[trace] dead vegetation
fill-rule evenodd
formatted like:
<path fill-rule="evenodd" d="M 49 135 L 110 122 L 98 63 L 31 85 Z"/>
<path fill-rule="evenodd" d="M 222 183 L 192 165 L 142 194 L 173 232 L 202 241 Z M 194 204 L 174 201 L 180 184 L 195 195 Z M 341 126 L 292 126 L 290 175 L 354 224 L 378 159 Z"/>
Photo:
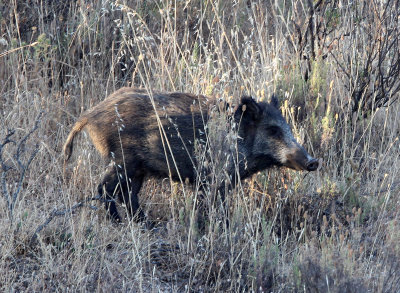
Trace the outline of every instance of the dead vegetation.
<path fill-rule="evenodd" d="M 400 173 L 400 121 L 399 84 L 400 16 L 399 1 L 196 1 L 110 0 L 98 1 L 0 0 L 0 152 L 1 174 L 0 212 L 0 287 L 2 291 L 52 291 L 211 292 L 395 292 L 400 291 L 399 177 Z M 282 112 L 290 123 L 297 140 L 315 157 L 323 158 L 323 166 L 315 173 L 298 173 L 282 168 L 255 175 L 229 195 L 231 226 L 222 225 L 217 207 L 210 207 L 208 229 L 203 233 L 197 231 L 193 215 L 196 190 L 181 184 L 170 183 L 169 179 L 147 181 L 140 194 L 146 215 L 159 224 L 151 231 L 127 220 L 119 226 L 108 221 L 95 191 L 104 165 L 86 136 L 78 138 L 72 163 L 63 171 L 62 146 L 72 125 L 80 114 L 122 86 L 133 86 L 164 91 L 182 91 L 213 96 L 235 104 L 244 93 L 264 101 L 276 92 L 282 103 Z"/>

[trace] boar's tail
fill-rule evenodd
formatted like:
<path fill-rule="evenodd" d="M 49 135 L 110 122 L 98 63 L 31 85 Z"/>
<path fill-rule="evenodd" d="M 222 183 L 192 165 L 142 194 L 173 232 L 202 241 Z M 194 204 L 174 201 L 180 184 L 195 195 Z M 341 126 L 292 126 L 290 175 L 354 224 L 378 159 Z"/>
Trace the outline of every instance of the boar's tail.
<path fill-rule="evenodd" d="M 81 117 L 75 124 L 70 132 L 66 141 L 63 147 L 64 157 L 64 162 L 68 161 L 72 154 L 73 148 L 73 142 L 76 135 L 77 134 L 85 127 L 89 120 L 85 117 Z"/>

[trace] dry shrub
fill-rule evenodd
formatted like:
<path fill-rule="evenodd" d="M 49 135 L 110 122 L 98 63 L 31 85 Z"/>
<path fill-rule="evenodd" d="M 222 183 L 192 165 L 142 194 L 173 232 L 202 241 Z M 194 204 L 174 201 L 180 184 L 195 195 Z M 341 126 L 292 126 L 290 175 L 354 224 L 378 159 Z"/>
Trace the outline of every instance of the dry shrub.
<path fill-rule="evenodd" d="M 399 1 L 372 2 L 342 1 L 154 1 L 133 0 L 119 1 L 24 1 L 16 0 L 10 2 L 0 1 L 0 145 L 5 143 L 8 129 L 16 131 L 15 144 L 9 143 L 1 150 L 2 160 L 12 169 L 2 168 L 2 191 L 0 199 L 0 287 L 2 291 L 98 291 L 184 292 L 188 291 L 281 292 L 315 291 L 348 292 L 400 292 L 399 251 L 400 131 L 399 74 Z M 117 225 L 106 220 L 102 201 L 84 201 L 96 196 L 96 184 L 105 166 L 84 134 L 78 140 L 74 162 L 63 170 L 61 147 L 72 124 L 80 113 L 96 104 L 111 92 L 123 85 L 207 94 L 235 104 L 244 93 L 265 101 L 275 91 L 282 101 L 282 112 L 293 127 L 293 133 L 314 157 L 322 157 L 322 167 L 315 173 L 306 174 L 280 169 L 258 174 L 229 193 L 230 225 L 225 225 L 218 205 L 209 205 L 208 229 L 203 232 L 196 230 L 194 208 L 199 189 L 163 180 L 148 180 L 141 193 L 141 200 L 148 217 L 157 222 L 155 230 L 149 231 L 142 225 L 129 222 Z M 18 142 L 34 128 L 38 115 L 44 110 L 41 122 L 26 142 L 24 159 L 28 159 L 38 151 L 27 168 L 10 216 L 4 185 L 12 191 L 18 186 L 20 175 L 15 154 L 18 150 Z M 223 156 L 208 179 L 207 199 L 215 198 L 215 186 L 222 178 Z M 215 125 L 214 144 L 226 144 L 229 139 L 221 125 Z"/>

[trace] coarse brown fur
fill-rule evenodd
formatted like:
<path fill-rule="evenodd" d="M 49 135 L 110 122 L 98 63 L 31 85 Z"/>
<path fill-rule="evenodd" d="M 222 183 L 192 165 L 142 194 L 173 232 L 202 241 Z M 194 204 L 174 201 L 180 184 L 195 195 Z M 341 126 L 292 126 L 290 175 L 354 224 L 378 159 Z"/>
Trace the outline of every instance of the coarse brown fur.
<path fill-rule="evenodd" d="M 102 156 L 109 158 L 115 162 L 108 170 L 98 188 L 98 192 L 110 199 L 117 194 L 120 200 L 125 202 L 131 215 L 137 215 L 138 219 L 143 219 L 145 214 L 139 209 L 138 194 L 145 176 L 160 177 L 170 177 L 174 180 L 194 182 L 199 174 L 196 170 L 195 143 L 199 141 L 206 141 L 207 125 L 210 111 L 214 104 L 207 97 L 183 93 L 169 93 L 149 92 L 143 89 L 121 88 L 96 106 L 83 114 L 75 124 L 64 145 L 65 159 L 69 159 L 72 153 L 74 137 L 85 127 L 93 143 Z M 277 99 L 273 98 L 271 103 L 257 103 L 250 97 L 243 97 L 234 114 L 233 118 L 237 126 L 236 152 L 229 154 L 230 145 L 222 151 L 230 158 L 226 165 L 228 175 L 232 184 L 236 184 L 235 173 L 237 169 L 241 180 L 271 166 L 286 166 L 294 169 L 313 171 L 318 167 L 318 161 L 310 156 L 294 139 L 290 129 L 278 109 Z M 120 220 L 114 201 L 109 201 L 106 205 L 113 219 Z M 221 196 L 224 197 L 221 187 Z"/>
<path fill-rule="evenodd" d="M 71 157 L 74 137 L 85 127 L 94 145 L 101 155 L 115 160 L 119 165 L 136 166 L 138 161 L 142 163 L 135 169 L 145 168 L 151 173 L 160 177 L 168 177 L 170 171 L 173 178 L 177 180 L 181 177 L 188 178 L 193 181 L 191 158 L 196 137 L 195 129 L 201 129 L 204 134 L 204 123 L 207 119 L 208 101 L 207 97 L 181 93 L 164 94 L 153 92 L 154 105 L 150 97 L 144 89 L 122 88 L 82 115 L 76 123 L 70 133 L 64 146 L 64 150 L 66 161 Z M 175 161 L 181 163 L 178 169 L 174 166 L 174 156 L 183 156 L 184 158 L 176 159 Z M 188 141 L 183 142 L 181 137 L 188 138 Z M 175 128 L 173 124 L 177 124 L 180 128 Z M 168 160 L 164 159 L 167 152 Z M 185 173 L 180 176 L 180 172 Z"/>

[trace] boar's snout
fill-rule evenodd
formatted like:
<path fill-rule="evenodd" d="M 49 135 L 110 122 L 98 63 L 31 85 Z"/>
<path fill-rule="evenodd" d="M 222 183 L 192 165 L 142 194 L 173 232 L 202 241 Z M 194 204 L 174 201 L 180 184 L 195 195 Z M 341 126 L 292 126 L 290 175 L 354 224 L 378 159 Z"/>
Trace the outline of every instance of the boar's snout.
<path fill-rule="evenodd" d="M 316 171 L 319 165 L 319 160 L 311 157 L 305 150 L 304 148 L 296 143 L 296 147 L 291 149 L 291 152 L 288 153 L 286 157 L 286 163 L 284 163 L 284 166 L 297 170 Z"/>
<path fill-rule="evenodd" d="M 314 158 L 310 160 L 309 160 L 307 164 L 306 165 L 307 171 L 314 171 L 318 168 L 319 164 L 319 163 L 318 159 L 314 159 Z"/>

